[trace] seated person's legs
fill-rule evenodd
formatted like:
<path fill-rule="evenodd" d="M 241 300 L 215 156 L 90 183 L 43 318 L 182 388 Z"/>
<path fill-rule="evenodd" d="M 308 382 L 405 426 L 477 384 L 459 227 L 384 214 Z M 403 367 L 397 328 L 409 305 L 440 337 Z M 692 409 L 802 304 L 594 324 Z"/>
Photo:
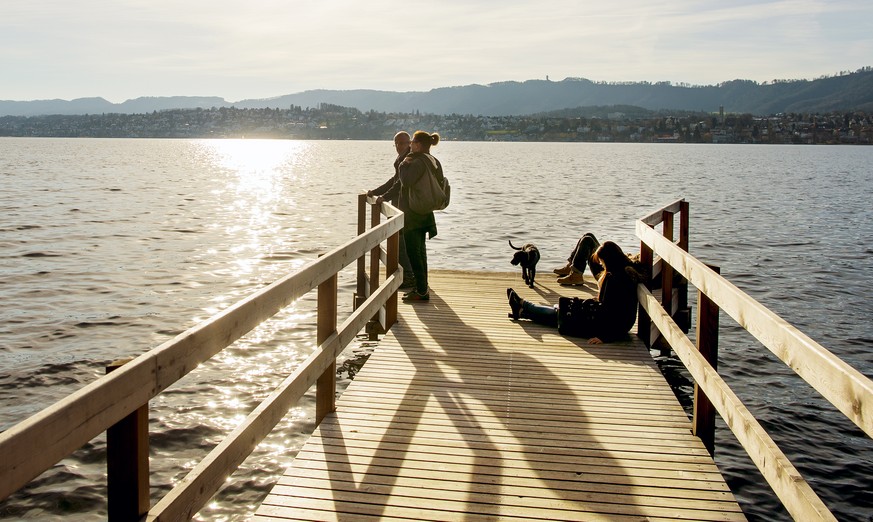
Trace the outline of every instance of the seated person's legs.
<path fill-rule="evenodd" d="M 554 273 L 560 276 L 570 275 L 575 267 L 580 273 L 584 271 L 587 261 L 600 244 L 592 233 L 586 233 L 579 239 L 567 260 L 567 264 L 560 268 L 553 270 Z"/>
<path fill-rule="evenodd" d="M 579 285 L 584 284 L 584 280 L 583 276 L 586 266 L 590 267 L 592 274 L 596 277 L 602 269 L 599 264 L 592 261 L 591 257 L 601 244 L 592 233 L 586 233 L 577 243 L 571 256 L 569 265 L 569 270 L 562 270 L 564 276 L 557 279 L 557 283 L 565 285 Z"/>
<path fill-rule="evenodd" d="M 536 323 L 551 326 L 557 326 L 557 320 L 558 314 L 556 306 L 542 305 L 532 303 L 521 298 L 512 288 L 507 288 L 507 294 L 511 311 L 508 316 L 516 320 L 521 318 L 528 319 Z"/>
<path fill-rule="evenodd" d="M 580 273 L 584 273 L 586 265 L 591 265 L 591 257 L 600 245 L 594 234 L 587 233 L 578 241 L 571 260 L 573 267 Z M 598 263 L 598 272 L 601 270 Z M 595 271 L 592 267 L 592 273 Z"/>

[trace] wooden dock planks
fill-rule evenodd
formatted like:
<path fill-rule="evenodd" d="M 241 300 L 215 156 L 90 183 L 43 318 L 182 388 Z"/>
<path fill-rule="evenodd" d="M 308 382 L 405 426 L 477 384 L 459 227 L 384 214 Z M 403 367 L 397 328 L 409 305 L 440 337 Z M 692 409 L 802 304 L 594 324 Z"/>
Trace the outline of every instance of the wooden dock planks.
<path fill-rule="evenodd" d="M 594 295 L 594 281 L 583 287 L 559 287 L 550 274 L 542 274 L 535 290 L 522 286 L 519 273 L 493 273 L 434 271 L 431 275 L 432 301 L 401 306 L 400 318 L 339 400 L 337 412 L 326 417 L 258 510 L 255 520 L 717 520 L 744 520 L 744 516 L 701 442 L 690 433 L 690 423 L 644 346 L 634 337 L 619 343 L 591 346 L 581 339 L 563 338 L 555 329 L 508 319 L 505 288 L 512 285 L 525 299 L 555 303 L 559 295 Z"/>

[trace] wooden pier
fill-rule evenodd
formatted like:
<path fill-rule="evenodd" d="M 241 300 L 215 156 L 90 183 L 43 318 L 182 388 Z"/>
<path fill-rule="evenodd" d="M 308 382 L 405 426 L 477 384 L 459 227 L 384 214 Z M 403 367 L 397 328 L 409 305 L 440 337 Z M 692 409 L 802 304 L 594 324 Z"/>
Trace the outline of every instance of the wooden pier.
<path fill-rule="evenodd" d="M 744 516 L 700 439 L 692 435 L 691 423 L 642 342 L 635 336 L 614 344 L 588 345 L 585 340 L 559 336 L 556 329 L 507 318 L 506 287 L 513 286 L 525 299 L 555 303 L 559 295 L 593 295 L 596 287 L 592 279 L 583 287 L 560 287 L 551 273 L 540 273 L 535 290 L 523 286 L 519 273 L 451 272 L 431 273 L 431 301 L 401 306 L 398 320 L 337 403 L 337 411 L 327 415 L 258 510 L 256 520 L 568 520 L 744 520 Z"/>
<path fill-rule="evenodd" d="M 398 306 L 398 252 L 403 213 L 362 193 L 358 198 L 358 235 L 303 266 L 0 433 L 0 502 L 102 433 L 107 433 L 107 503 L 109 520 L 157 522 L 193 519 L 223 486 L 234 471 L 310 388 L 316 389 L 316 430 L 254 516 L 259 520 L 733 520 L 745 518 L 711 458 L 717 414 L 735 437 L 794 520 L 837 521 L 832 513 L 717 371 L 719 313 L 731 317 L 863 432 L 873 437 L 873 381 L 721 277 L 716 269 L 688 254 L 689 204 L 681 199 L 635 221 L 641 262 L 651 277 L 636 288 L 639 307 L 636 331 L 621 343 L 589 346 L 584 339 L 562 338 L 555 329 L 507 319 L 506 287 L 512 286 L 531 301 L 556 303 L 559 295 L 594 295 L 594 281 L 577 288 L 559 288 L 550 272 L 541 273 L 534 290 L 522 286 L 519 272 L 432 272 L 430 301 Z M 316 349 L 153 506 L 150 500 L 148 402 L 280 310 L 311 292 L 317 292 Z M 388 332 L 355 380 L 336 402 L 336 358 L 363 330 Z M 688 419 L 650 356 L 647 345 L 674 353 L 694 381 L 693 420 Z M 338 274 L 351 264 L 358 264 L 354 311 L 340 323 L 337 311 Z M 687 299 L 689 285 L 697 289 L 697 314 L 693 320 Z M 685 334 L 696 323 L 695 343 Z"/>

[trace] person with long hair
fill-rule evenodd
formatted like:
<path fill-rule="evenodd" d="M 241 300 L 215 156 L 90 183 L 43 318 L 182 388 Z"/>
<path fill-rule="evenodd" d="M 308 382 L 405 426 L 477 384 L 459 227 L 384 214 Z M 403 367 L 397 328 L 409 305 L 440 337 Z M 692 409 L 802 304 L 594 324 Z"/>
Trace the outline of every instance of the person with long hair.
<path fill-rule="evenodd" d="M 428 270 L 426 247 L 426 240 L 434 237 L 438 234 L 433 211 L 421 215 L 410 208 L 409 199 L 410 188 L 416 185 L 422 178 L 431 172 L 441 181 L 444 177 L 442 166 L 438 159 L 430 154 L 430 148 L 440 142 L 440 135 L 419 130 L 413 134 L 409 153 L 399 165 L 398 180 L 391 189 L 382 196 L 385 200 L 397 197 L 398 208 L 404 212 L 403 238 L 415 281 L 415 287 L 403 295 L 403 302 L 429 301 Z"/>
<path fill-rule="evenodd" d="M 536 323 L 557 327 L 561 334 L 588 338 L 589 344 L 599 344 L 620 339 L 626 335 L 635 322 L 638 302 L 636 291 L 637 285 L 643 278 L 642 274 L 635 268 L 632 262 L 616 243 L 608 240 L 598 247 L 592 258 L 603 269 L 598 273 L 599 295 L 592 299 L 560 298 L 557 306 L 540 305 L 524 300 L 511 288 L 506 289 L 511 311 L 509 315 L 515 320 L 528 319 Z"/>

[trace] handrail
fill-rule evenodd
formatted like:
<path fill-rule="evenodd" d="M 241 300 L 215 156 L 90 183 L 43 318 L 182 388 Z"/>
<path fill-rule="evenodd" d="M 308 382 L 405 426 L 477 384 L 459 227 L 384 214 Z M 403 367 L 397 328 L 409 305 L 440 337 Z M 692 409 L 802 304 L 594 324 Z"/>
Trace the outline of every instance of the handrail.
<path fill-rule="evenodd" d="M 873 381 L 846 363 L 783 319 L 740 290 L 734 285 L 692 256 L 683 251 L 641 221 L 636 226 L 637 236 L 654 250 L 668 263 L 755 337 L 776 356 L 792 369 L 869 436 L 873 437 Z"/>
<path fill-rule="evenodd" d="M 660 223 L 659 217 L 673 212 L 675 203 L 636 222 L 636 234 L 643 244 L 696 287 L 705 298 L 724 310 L 851 420 L 870 436 L 873 431 L 873 382 L 736 287 L 716 272 L 686 252 L 667 237 L 656 232 L 653 227 Z M 836 520 L 831 513 L 747 409 L 644 285 L 638 285 L 638 297 L 642 308 L 686 367 L 697 385 L 717 410 L 792 516 L 799 520 Z"/>
<path fill-rule="evenodd" d="M 690 373 L 692 377 L 714 406 L 785 506 L 796 520 L 836 520 L 827 508 L 751 413 L 664 310 L 658 301 L 643 285 L 638 285 L 638 297 L 640 302 Z"/>
<path fill-rule="evenodd" d="M 638 219 L 647 225 L 652 226 L 660 224 L 663 220 L 663 216 L 666 214 L 674 214 L 680 212 L 684 199 L 681 198 L 661 208 L 646 216 Z"/>
<path fill-rule="evenodd" d="M 294 273 L 282 278 L 108 374 L 102 377 L 0 434 L 0 462 L 4 463 L 0 481 L 0 500 L 4 499 L 62 459 L 148 402 L 152 398 L 207 360 L 300 297 L 336 277 L 337 273 L 387 240 L 389 265 L 396 264 L 398 235 L 403 225 L 403 214 L 384 202 L 373 210 L 389 215 L 389 219 L 332 250 Z M 401 281 L 390 269 L 386 284 L 373 293 L 345 322 L 343 326 L 325 339 L 302 367 L 280 385 L 219 447 L 227 452 L 214 451 L 196 469 L 197 473 L 188 481 L 204 488 L 197 496 L 198 502 L 206 502 L 229 475 L 281 418 L 323 369 L 324 363 L 333 364 L 337 355 L 354 337 L 368 318 L 395 297 Z M 182 511 L 193 516 L 200 507 L 191 512 L 197 502 L 185 501 Z M 213 474 L 209 480 L 203 478 L 207 470 Z M 269 418 L 255 423 L 253 417 Z M 254 432 L 262 437 L 253 442 Z"/>
<path fill-rule="evenodd" d="M 674 281 L 674 272 L 671 266 L 659 259 L 655 262 L 653 249 L 641 242 L 640 251 L 640 262 L 650 275 L 650 285 L 659 284 L 661 289 L 662 305 L 674 319 L 681 320 L 681 327 L 686 333 L 690 327 L 690 310 L 687 299 L 687 280 Z M 674 216 L 679 213 L 679 235 L 677 243 L 682 250 L 688 251 L 689 243 L 689 204 L 683 199 L 679 199 L 639 220 L 653 228 L 657 225 L 662 225 L 662 234 L 668 240 L 672 242 L 674 238 Z M 658 341 L 659 332 L 651 325 L 645 310 L 640 308 L 638 324 L 638 331 L 648 348 L 660 343 L 662 355 L 669 355 L 669 347 Z"/>
<path fill-rule="evenodd" d="M 394 274 L 349 317 L 340 328 L 323 343 L 256 408 L 177 485 L 150 510 L 146 520 L 151 521 L 191 519 L 223 484 L 228 474 L 225 470 L 237 468 L 250 453 L 253 440 L 259 442 L 265 438 L 286 413 L 307 391 L 363 328 L 373 314 L 377 312 L 387 298 L 397 290 L 402 282 L 401 278 Z"/>

